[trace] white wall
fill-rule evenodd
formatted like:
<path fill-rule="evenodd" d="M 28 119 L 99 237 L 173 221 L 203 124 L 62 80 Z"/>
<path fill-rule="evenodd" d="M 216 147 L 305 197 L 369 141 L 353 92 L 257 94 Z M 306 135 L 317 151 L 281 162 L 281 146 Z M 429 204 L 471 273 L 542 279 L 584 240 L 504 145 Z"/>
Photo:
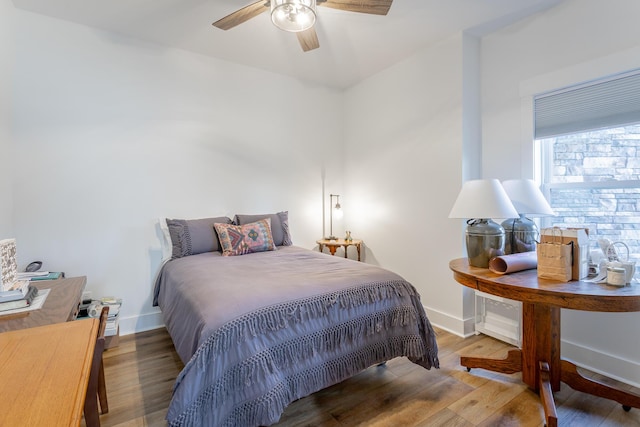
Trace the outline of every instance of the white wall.
<path fill-rule="evenodd" d="M 192 217 L 289 209 L 295 244 L 311 248 L 321 234 L 322 176 L 325 194 L 339 193 L 346 213 L 335 234 L 349 229 L 366 243 L 365 260 L 401 273 L 419 289 L 432 321 L 457 333 L 467 333 L 470 320 L 468 292 L 451 278 L 448 261 L 463 255 L 463 222 L 446 218 L 463 181 L 479 175 L 503 179 L 530 175 L 532 167 L 529 140 L 530 118 L 523 109 L 523 92 L 544 82 L 585 78 L 584 66 L 600 59 L 622 68 L 640 56 L 628 53 L 638 47 L 640 27 L 635 23 L 640 3 L 634 0 L 574 0 L 483 39 L 479 60 L 475 41 L 461 35 L 445 40 L 341 93 L 301 84 L 288 78 L 19 11 L 5 1 L 0 12 L 0 29 L 10 18 L 15 27 L 9 38 L 0 38 L 0 56 L 16 47 L 12 134 L 6 137 L 6 112 L 0 112 L 0 154 L 5 160 L 15 148 L 13 186 L 6 170 L 0 170 L 0 232 L 17 236 L 21 263 L 42 258 L 46 267 L 89 277 L 88 288 L 96 294 L 123 296 L 124 333 L 158 325 L 157 311 L 150 306 L 151 282 L 160 261 L 160 245 L 154 221 L 159 216 Z M 638 384 L 638 314 L 606 314 L 563 312 L 563 351 L 585 365 Z M 478 97 L 477 60 L 481 61 L 481 115 L 474 112 Z M 0 96 L 7 91 L 6 83 L 0 82 Z M 481 118 L 482 146 L 478 146 Z"/>
<path fill-rule="evenodd" d="M 86 275 L 94 297 L 113 295 L 123 298 L 121 330 L 124 334 L 157 326 L 161 320 L 151 304 L 152 281 L 161 260 L 160 241 L 155 221 L 158 217 L 193 218 L 241 213 L 263 213 L 290 210 L 290 224 L 295 245 L 312 248 L 321 234 L 322 170 L 326 169 L 326 189 L 336 186 L 342 169 L 341 153 L 341 93 L 317 87 L 309 87 L 289 78 L 169 48 L 153 45 L 91 28 L 21 11 L 15 11 L 15 40 L 16 52 L 13 112 L 16 174 L 14 188 L 15 227 L 20 265 L 39 258 L 47 269 L 64 271 L 69 275 Z"/>
<path fill-rule="evenodd" d="M 344 205 L 345 209 L 345 226 L 352 231 L 354 237 L 362 238 L 366 246 L 366 261 L 381 265 L 402 275 L 418 289 L 432 322 L 463 335 L 470 324 L 469 300 L 464 300 L 465 289 L 453 280 L 448 264 L 451 259 L 462 256 L 461 220 L 448 220 L 448 215 L 461 186 L 463 175 L 463 53 L 466 38 L 460 35 L 444 41 L 364 81 L 347 91 L 345 95 L 345 140 L 346 160 Z M 467 133 L 475 137 L 472 125 Z"/>
<path fill-rule="evenodd" d="M 13 6 L 10 0 L 0 0 L 0 239 L 13 237 L 13 209 L 12 168 L 13 164 L 12 157 L 12 142 L 10 132 L 11 79 L 11 75 L 13 59 L 12 23 Z"/>
<path fill-rule="evenodd" d="M 633 0 L 572 0 L 544 13 L 486 37 L 482 41 L 482 91 L 483 175 L 503 179 L 525 177 L 532 178 L 532 133 L 531 98 L 536 92 L 545 91 L 589 80 L 613 73 L 640 67 L 640 26 L 636 23 L 640 12 L 640 2 Z M 637 330 L 640 323 L 640 313 L 620 314 L 592 313 L 564 310 L 562 314 L 562 354 L 578 363 L 636 385 L 640 384 L 640 335 Z"/>

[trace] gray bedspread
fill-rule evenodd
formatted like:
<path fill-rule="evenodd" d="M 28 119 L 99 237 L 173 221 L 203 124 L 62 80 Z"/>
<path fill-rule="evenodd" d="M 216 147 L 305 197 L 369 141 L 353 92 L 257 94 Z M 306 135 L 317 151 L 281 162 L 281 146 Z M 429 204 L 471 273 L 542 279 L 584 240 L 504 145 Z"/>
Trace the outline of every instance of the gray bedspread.
<path fill-rule="evenodd" d="M 277 422 L 285 407 L 292 401 L 339 382 L 372 365 L 400 356 L 405 356 L 426 368 L 438 367 L 436 339 L 416 290 L 398 275 L 378 267 L 289 245 L 278 250 L 224 258 L 217 252 L 200 254 L 172 260 L 165 264 L 156 283 L 154 302 L 161 308 L 164 321 L 185 367 L 176 380 L 167 418 L 170 426 L 265 426 Z"/>

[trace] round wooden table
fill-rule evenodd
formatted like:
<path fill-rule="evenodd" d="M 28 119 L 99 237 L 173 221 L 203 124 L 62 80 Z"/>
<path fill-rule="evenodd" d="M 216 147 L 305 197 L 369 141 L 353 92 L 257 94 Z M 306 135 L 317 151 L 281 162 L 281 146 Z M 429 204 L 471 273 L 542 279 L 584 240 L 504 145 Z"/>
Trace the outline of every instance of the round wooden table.
<path fill-rule="evenodd" d="M 469 266 L 467 257 L 450 261 L 449 265 L 456 281 L 472 289 L 522 302 L 522 348 L 509 351 L 506 359 L 497 359 L 470 357 L 461 357 L 461 365 L 468 368 L 481 368 L 503 373 L 522 372 L 522 381 L 540 394 L 548 427 L 557 427 L 557 415 L 552 391 L 559 391 L 561 381 L 577 390 L 619 402 L 626 411 L 632 407 L 640 408 L 640 396 L 584 377 L 577 370 L 575 364 L 560 358 L 560 308 L 588 311 L 607 312 L 627 312 L 640 311 L 640 286 L 634 284 L 623 287 L 618 287 L 582 281 L 560 282 L 538 278 L 536 269 L 501 275 L 493 273 L 488 269 Z"/>

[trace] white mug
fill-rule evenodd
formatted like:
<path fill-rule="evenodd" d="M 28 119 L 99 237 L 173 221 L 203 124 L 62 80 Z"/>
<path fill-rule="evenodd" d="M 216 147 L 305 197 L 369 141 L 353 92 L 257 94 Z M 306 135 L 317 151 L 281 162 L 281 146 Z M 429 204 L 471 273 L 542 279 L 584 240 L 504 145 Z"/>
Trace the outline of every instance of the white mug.
<path fill-rule="evenodd" d="M 607 264 L 609 267 L 622 268 L 625 270 L 625 283 L 630 284 L 634 276 L 636 267 L 636 261 L 614 261 Z"/>
<path fill-rule="evenodd" d="M 625 277 L 626 275 L 626 284 L 630 284 L 634 276 L 636 267 L 636 261 L 623 261 L 620 263 L 622 268 L 624 268 L 626 272 Z"/>

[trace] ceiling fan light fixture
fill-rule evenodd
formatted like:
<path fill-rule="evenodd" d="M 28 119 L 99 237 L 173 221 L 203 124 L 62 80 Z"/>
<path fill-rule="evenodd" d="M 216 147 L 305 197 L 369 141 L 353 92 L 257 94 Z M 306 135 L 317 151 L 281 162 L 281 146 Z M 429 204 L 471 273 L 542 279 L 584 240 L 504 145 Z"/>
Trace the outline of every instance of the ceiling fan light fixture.
<path fill-rule="evenodd" d="M 316 0 L 271 0 L 271 18 L 273 23 L 279 28 L 285 31 L 292 32 L 301 32 L 313 27 L 316 20 Z"/>

